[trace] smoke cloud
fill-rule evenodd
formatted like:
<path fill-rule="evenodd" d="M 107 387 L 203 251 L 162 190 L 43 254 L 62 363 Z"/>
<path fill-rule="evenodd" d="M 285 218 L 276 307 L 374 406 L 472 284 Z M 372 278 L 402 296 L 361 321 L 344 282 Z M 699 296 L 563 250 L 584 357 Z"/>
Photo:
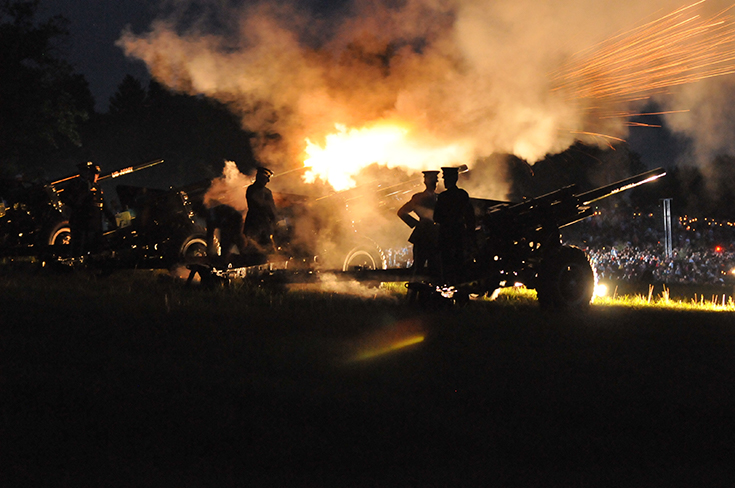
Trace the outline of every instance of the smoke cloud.
<path fill-rule="evenodd" d="M 299 167 L 306 158 L 307 140 L 321 146 L 339 125 L 350 130 L 398 120 L 410 128 L 414 145 L 423 147 L 433 158 L 387 162 L 389 167 L 403 168 L 405 180 L 420 170 L 465 163 L 487 183 L 469 188 L 473 196 L 506 199 L 505 170 L 492 155 L 510 153 L 531 163 L 566 149 L 577 140 L 604 145 L 627 136 L 630 129 L 626 115 L 654 106 L 677 112 L 663 117 L 669 129 L 690 141 L 691 153 L 683 156 L 686 162 L 703 165 L 717 154 L 735 152 L 735 143 L 729 129 L 735 120 L 735 78 L 731 75 L 653 89 L 633 97 L 594 98 L 574 92 L 605 69 L 605 60 L 597 51 L 610 39 L 624 39 L 628 33 L 682 7 L 681 0 L 655 0 L 648 2 L 565 0 L 550 3 L 534 0 L 356 0 L 305 8 L 302 2 L 277 1 L 255 3 L 219 0 L 164 0 L 160 15 L 145 33 L 124 32 L 117 43 L 129 57 L 145 62 L 154 78 L 175 91 L 220 100 L 241 117 L 243 127 L 255 133 L 253 148 L 258 159 L 278 172 Z M 721 0 L 707 0 L 691 10 L 691 17 L 709 18 L 730 6 Z M 234 172 L 212 186 L 226 190 L 245 186 Z M 608 68 L 607 79 L 630 75 L 626 70 L 644 70 L 645 66 Z M 241 198 L 220 193 L 211 197 L 227 203 Z M 575 71 L 580 62 L 588 63 L 586 71 Z"/>
<path fill-rule="evenodd" d="M 723 154 L 735 155 L 735 140 L 732 136 L 732 129 L 735 124 L 735 77 L 729 76 L 704 81 L 694 84 L 684 86 L 672 97 L 661 99 L 661 105 L 671 110 L 677 107 L 686 107 L 688 112 L 666 116 L 666 124 L 675 133 L 690 139 L 690 152 L 680 155 L 679 164 L 705 166 L 717 156 Z"/>
<path fill-rule="evenodd" d="M 197 2 L 200 18 L 190 19 L 194 2 L 168 3 L 168 17 L 154 21 L 148 33 L 124 32 L 119 43 L 128 56 L 145 61 L 154 77 L 171 88 L 188 94 L 205 95 L 225 102 L 242 117 L 244 126 L 260 135 L 255 145 L 258 156 L 269 164 L 291 167 L 303 156 L 305 138 L 318 141 L 334 131 L 336 122 L 354 128 L 389 118 L 409 121 L 429 146 L 461 144 L 469 161 L 495 153 L 512 153 L 531 162 L 567 148 L 582 131 L 599 130 L 616 137 L 624 137 L 628 129 L 618 121 L 594 123 L 584 113 L 589 108 L 554 91 L 548 76 L 573 54 L 680 6 L 679 1 L 637 2 L 623 6 L 617 1 L 588 2 L 581 0 L 549 3 L 532 0 L 408 0 L 404 2 L 354 1 L 329 17 L 317 16 L 289 4 L 264 3 L 225 8 L 222 2 Z M 678 106 L 680 101 L 697 100 L 698 89 L 688 87 L 680 100 L 674 96 L 663 103 Z M 713 11 L 722 5 L 712 1 L 706 8 Z"/>

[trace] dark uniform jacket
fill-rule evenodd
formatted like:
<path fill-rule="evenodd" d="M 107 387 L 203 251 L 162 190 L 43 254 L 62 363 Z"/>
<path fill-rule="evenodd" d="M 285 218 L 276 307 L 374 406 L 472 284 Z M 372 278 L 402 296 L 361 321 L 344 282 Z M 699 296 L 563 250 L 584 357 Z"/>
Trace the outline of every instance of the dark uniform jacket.
<path fill-rule="evenodd" d="M 436 231 L 434 223 L 434 210 L 437 199 L 437 193 L 427 190 L 413 195 L 410 201 L 403 205 L 398 212 L 398 216 L 410 227 L 414 229 L 409 238 L 408 241 L 414 244 L 436 245 Z M 418 220 L 410 214 L 413 212 L 419 216 Z"/>
<path fill-rule="evenodd" d="M 248 211 L 244 223 L 244 234 L 262 244 L 269 241 L 274 231 L 274 227 L 276 220 L 276 209 L 271 190 L 264 186 L 254 184 L 249 186 L 246 192 L 246 197 L 248 205 Z"/>

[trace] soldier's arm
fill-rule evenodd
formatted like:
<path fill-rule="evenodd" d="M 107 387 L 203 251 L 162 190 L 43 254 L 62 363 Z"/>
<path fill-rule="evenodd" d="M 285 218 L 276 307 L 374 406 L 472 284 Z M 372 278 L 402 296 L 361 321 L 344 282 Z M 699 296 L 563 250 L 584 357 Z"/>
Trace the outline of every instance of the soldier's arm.
<path fill-rule="evenodd" d="M 398 210 L 397 214 L 401 220 L 405 222 L 409 227 L 414 228 L 420 222 L 416 218 L 409 214 L 415 209 L 415 202 L 413 197 L 410 201 L 405 204 Z"/>

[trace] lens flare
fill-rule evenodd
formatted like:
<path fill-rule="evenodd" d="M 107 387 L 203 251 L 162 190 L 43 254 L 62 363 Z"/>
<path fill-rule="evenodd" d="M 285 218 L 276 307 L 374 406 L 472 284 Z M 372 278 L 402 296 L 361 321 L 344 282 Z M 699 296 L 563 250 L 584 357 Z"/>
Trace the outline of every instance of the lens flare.
<path fill-rule="evenodd" d="M 422 335 L 413 335 L 383 346 L 365 350 L 355 356 L 355 360 L 360 361 L 375 358 L 389 353 L 424 341 L 425 337 Z"/>
<path fill-rule="evenodd" d="M 359 342 L 358 348 L 350 359 L 353 361 L 363 361 L 385 355 L 408 347 L 423 342 L 425 339 L 424 325 L 420 319 L 409 319 L 407 320 L 399 321 L 375 331 L 362 338 Z"/>

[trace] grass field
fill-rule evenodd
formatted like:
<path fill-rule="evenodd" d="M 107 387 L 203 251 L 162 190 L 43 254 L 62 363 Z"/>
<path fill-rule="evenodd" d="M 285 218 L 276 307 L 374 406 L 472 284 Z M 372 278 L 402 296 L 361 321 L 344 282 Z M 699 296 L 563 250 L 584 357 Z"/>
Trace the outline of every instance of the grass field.
<path fill-rule="evenodd" d="M 105 278 L 83 273 L 52 274 L 5 271 L 0 277 L 0 439 L 0 486 L 187 486 L 522 486 L 545 487 L 733 486 L 735 482 L 735 320 L 732 313 L 608 303 L 581 313 L 561 314 L 543 313 L 532 298 L 503 297 L 496 301 L 473 301 L 463 308 L 422 310 L 408 306 L 396 290 L 368 289 L 351 283 L 275 294 L 243 285 L 211 290 L 187 287 L 155 272 L 121 272 Z"/>

